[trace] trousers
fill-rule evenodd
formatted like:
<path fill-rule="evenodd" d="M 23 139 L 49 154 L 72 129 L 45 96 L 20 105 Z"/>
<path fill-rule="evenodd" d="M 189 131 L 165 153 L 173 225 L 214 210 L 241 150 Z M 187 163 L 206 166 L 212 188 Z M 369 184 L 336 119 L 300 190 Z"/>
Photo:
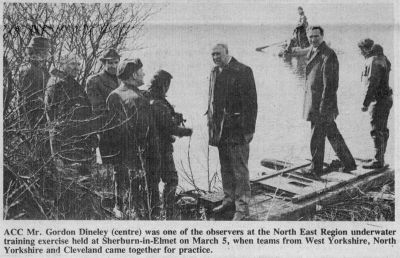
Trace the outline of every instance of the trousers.
<path fill-rule="evenodd" d="M 328 139 L 331 145 L 336 154 L 345 167 L 351 167 L 356 166 L 355 161 L 342 136 L 337 127 L 335 121 L 325 121 L 316 123 L 311 121 L 311 128 L 312 132 L 311 137 L 310 147 L 312 159 L 311 165 L 311 169 L 317 173 L 322 173 L 323 167 L 325 148 L 325 138 L 329 138 Z"/>
<path fill-rule="evenodd" d="M 221 169 L 221 173 L 224 196 L 223 205 L 235 203 L 237 213 L 238 212 L 242 212 L 248 215 L 249 211 L 248 205 L 251 195 L 248 166 L 249 152 L 249 143 L 241 144 L 237 144 L 221 143 L 218 147 Z"/>
<path fill-rule="evenodd" d="M 370 134 L 374 141 L 375 149 L 375 161 L 378 161 L 384 163 L 384 157 L 386 150 L 388 140 L 389 136 L 389 130 L 387 127 L 388 119 L 393 102 L 392 95 L 387 97 L 379 100 L 372 104 L 370 113 L 371 117 L 370 123 L 371 125 L 371 130 Z"/>
<path fill-rule="evenodd" d="M 165 207 L 167 219 L 171 218 L 174 212 L 175 197 L 176 191 L 178 184 L 178 175 L 175 166 L 173 158 L 173 152 L 167 152 L 161 155 L 161 174 L 160 172 L 161 179 L 164 184 L 163 195 L 164 209 Z"/>
<path fill-rule="evenodd" d="M 138 214 L 140 218 L 148 218 L 148 215 L 152 213 L 159 205 L 159 193 L 158 186 L 159 180 L 149 173 L 144 173 L 139 169 L 133 169 L 123 164 L 114 164 L 114 186 L 116 207 L 120 210 L 125 212 L 134 209 Z"/>
<path fill-rule="evenodd" d="M 371 126 L 371 136 L 374 137 L 377 133 L 388 134 L 388 130 L 387 126 L 390 110 L 393 104 L 393 101 L 392 96 L 390 96 L 378 101 L 371 105 L 371 110 L 370 112 L 371 118 L 370 122 Z"/>

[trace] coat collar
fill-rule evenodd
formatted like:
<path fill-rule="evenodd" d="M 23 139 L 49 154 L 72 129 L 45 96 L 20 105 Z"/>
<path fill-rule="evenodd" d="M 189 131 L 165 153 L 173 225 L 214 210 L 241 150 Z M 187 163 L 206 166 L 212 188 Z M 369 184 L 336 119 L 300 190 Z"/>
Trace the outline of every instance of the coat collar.
<path fill-rule="evenodd" d="M 312 62 L 312 61 L 326 46 L 326 45 L 325 41 L 323 41 L 313 54 L 311 57 L 311 53 L 312 47 L 310 50 L 307 55 L 308 60 L 307 65 Z"/>
<path fill-rule="evenodd" d="M 229 63 L 225 66 L 223 68 L 224 70 L 235 71 L 237 70 L 237 65 L 238 61 L 233 57 L 231 57 L 231 59 Z M 220 67 L 216 66 L 213 68 L 213 72 L 217 72 L 219 68 Z"/>
<path fill-rule="evenodd" d="M 119 87 L 121 91 L 126 91 L 131 90 L 139 94 L 142 94 L 141 90 L 136 86 L 132 84 L 129 84 L 125 82 L 122 82 Z"/>
<path fill-rule="evenodd" d="M 106 76 L 113 79 L 117 79 L 117 76 L 114 74 L 112 74 L 108 72 L 105 70 L 104 69 L 101 73 Z"/>

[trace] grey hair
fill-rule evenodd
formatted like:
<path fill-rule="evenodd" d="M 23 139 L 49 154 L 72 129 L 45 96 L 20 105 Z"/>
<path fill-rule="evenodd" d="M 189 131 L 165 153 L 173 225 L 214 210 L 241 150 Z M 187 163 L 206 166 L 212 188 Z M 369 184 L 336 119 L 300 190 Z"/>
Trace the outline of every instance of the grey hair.
<path fill-rule="evenodd" d="M 221 47 L 225 49 L 227 54 L 229 54 L 228 47 L 228 45 L 224 43 L 219 43 L 214 46 L 216 47 Z"/>

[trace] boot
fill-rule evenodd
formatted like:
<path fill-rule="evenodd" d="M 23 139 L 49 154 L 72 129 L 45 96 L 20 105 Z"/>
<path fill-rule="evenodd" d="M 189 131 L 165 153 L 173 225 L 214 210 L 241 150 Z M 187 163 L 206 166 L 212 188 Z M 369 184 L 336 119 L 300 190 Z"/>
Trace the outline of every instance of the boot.
<path fill-rule="evenodd" d="M 386 129 L 386 130 L 383 135 L 384 135 L 384 143 L 383 152 L 383 156 L 386 152 L 387 144 L 389 137 L 389 129 Z"/>
<path fill-rule="evenodd" d="M 375 159 L 370 162 L 364 165 L 363 166 L 364 169 L 378 169 L 384 167 L 385 162 L 384 161 L 384 153 L 386 148 L 385 145 L 385 138 L 383 134 L 377 134 L 374 138 L 373 136 L 375 151 Z"/>

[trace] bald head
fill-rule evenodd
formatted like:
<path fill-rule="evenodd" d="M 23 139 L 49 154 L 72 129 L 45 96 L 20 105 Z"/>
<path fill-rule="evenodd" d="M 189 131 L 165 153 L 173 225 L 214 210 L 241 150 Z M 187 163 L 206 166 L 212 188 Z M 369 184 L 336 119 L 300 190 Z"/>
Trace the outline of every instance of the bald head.
<path fill-rule="evenodd" d="M 225 44 L 219 43 L 214 46 L 212 50 L 212 57 L 214 62 L 217 66 L 222 67 L 228 64 L 229 58 L 230 58 L 228 50 L 228 46 Z"/>

